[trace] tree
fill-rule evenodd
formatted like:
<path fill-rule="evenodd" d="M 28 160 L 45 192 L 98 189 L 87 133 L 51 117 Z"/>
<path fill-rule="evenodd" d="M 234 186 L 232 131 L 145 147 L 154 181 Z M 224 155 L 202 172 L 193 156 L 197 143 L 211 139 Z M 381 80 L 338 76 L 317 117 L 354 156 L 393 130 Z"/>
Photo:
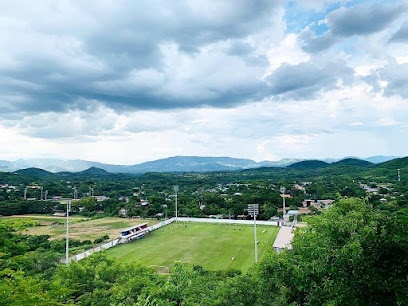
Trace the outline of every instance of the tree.
<path fill-rule="evenodd" d="M 270 303 L 287 305 L 292 303 L 299 305 L 400 305 L 408 303 L 408 281 L 407 277 L 408 265 L 408 213 L 402 211 L 393 215 L 373 210 L 371 206 L 359 199 L 344 199 L 318 216 L 309 217 L 307 227 L 297 230 L 293 243 L 293 249 L 279 254 L 271 253 L 262 262 L 259 267 L 259 281 L 262 288 L 260 296 L 266 304 Z"/>

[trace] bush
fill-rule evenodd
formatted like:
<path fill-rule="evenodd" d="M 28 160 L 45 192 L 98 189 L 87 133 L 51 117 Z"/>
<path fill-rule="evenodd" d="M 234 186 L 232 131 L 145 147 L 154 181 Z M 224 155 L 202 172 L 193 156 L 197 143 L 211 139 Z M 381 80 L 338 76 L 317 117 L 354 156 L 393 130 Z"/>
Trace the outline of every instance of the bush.
<path fill-rule="evenodd" d="M 109 236 L 107 235 L 103 235 L 103 236 L 94 240 L 94 244 L 98 244 L 103 242 L 109 239 Z"/>

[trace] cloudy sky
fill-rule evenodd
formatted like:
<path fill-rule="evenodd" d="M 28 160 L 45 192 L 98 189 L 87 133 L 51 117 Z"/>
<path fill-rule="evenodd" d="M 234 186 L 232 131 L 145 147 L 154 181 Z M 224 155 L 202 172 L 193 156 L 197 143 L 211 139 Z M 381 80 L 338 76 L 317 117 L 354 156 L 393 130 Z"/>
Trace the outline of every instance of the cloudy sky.
<path fill-rule="evenodd" d="M 133 164 L 177 155 L 226 156 L 252 159 L 257 161 L 287 158 L 339 158 L 347 156 L 408 155 L 408 0 L 371 1 L 301 0 L 147 0 L 48 0 L 29 1 L 18 0 L 0 2 L 0 159 L 41 158 L 82 159 L 117 164 Z"/>

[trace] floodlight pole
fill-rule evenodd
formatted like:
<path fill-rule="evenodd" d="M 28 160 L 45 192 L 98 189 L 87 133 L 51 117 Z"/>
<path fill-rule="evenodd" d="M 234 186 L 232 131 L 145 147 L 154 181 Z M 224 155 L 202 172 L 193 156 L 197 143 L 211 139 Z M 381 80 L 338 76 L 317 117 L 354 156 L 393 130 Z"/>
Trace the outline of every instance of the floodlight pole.
<path fill-rule="evenodd" d="M 256 215 L 255 210 L 253 214 L 254 216 L 254 242 L 255 258 L 255 263 L 259 262 L 258 261 L 258 257 L 257 244 L 257 240 L 256 223 Z"/>
<path fill-rule="evenodd" d="M 285 202 L 285 187 L 281 187 L 280 190 L 282 192 L 282 196 L 283 210 L 283 219 L 282 217 L 283 221 L 283 225 L 285 225 L 285 215 L 286 209 L 285 205 L 286 207 Z"/>
<path fill-rule="evenodd" d="M 255 263 L 259 262 L 258 261 L 257 241 L 256 224 L 256 216 L 259 212 L 259 205 L 257 204 L 248 204 L 248 213 L 254 217 L 254 247 L 255 259 Z"/>
<path fill-rule="evenodd" d="M 178 215 L 177 200 L 177 194 L 179 190 L 179 186 L 175 185 L 177 186 L 174 186 L 175 196 L 175 220 L 177 223 L 178 219 Z"/>
<path fill-rule="evenodd" d="M 71 202 L 69 201 L 67 201 L 66 212 L 66 247 L 66 265 L 70 264 L 69 263 L 69 211 L 71 207 Z"/>

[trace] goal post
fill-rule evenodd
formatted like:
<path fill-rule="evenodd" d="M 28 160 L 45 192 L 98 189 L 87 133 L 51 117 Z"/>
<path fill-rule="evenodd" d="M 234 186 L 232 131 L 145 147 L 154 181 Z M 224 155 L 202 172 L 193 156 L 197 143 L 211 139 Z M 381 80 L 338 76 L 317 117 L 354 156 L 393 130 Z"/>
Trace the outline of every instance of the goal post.
<path fill-rule="evenodd" d="M 169 268 L 168 266 L 152 265 L 148 267 L 154 269 L 157 273 L 162 274 L 169 274 Z"/>

